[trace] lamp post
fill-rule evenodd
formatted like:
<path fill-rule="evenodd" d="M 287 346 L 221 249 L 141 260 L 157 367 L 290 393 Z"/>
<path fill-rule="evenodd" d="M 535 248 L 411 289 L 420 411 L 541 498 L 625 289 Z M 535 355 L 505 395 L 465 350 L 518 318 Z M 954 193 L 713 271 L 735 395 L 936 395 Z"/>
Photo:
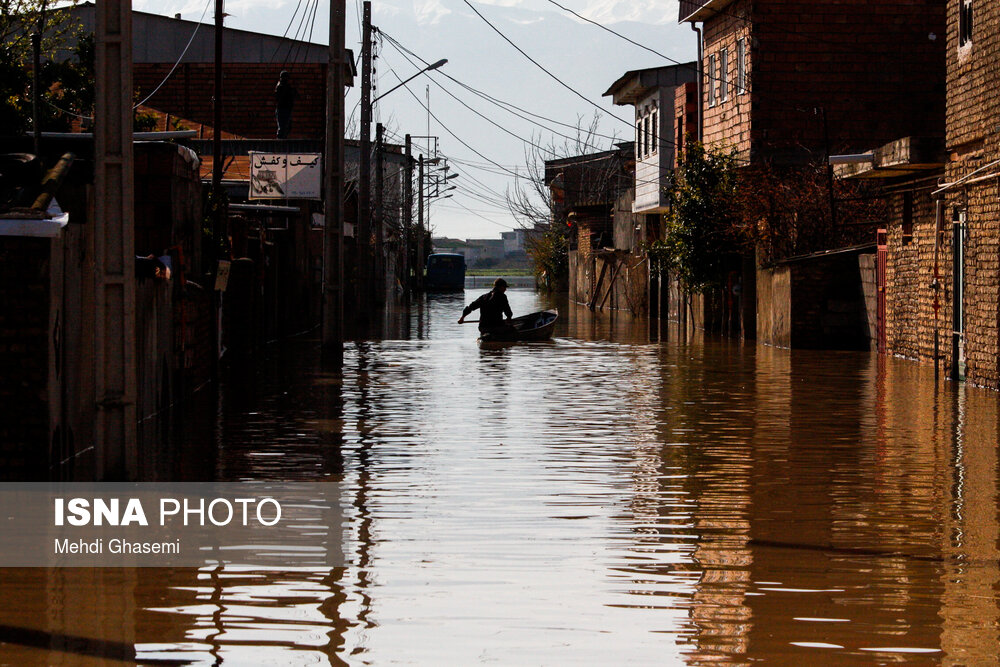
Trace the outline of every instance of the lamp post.
<path fill-rule="evenodd" d="M 392 88 L 374 98 L 370 103 L 373 104 L 383 97 L 384 97 L 426 72 L 437 69 L 447 63 L 449 59 L 441 59 L 419 71 L 401 82 Z"/>
<path fill-rule="evenodd" d="M 360 147 L 358 239 L 360 285 L 362 290 L 367 282 L 371 294 L 383 294 L 384 285 L 380 285 L 376 291 L 375 281 L 384 282 L 385 274 L 377 269 L 381 264 L 382 215 L 384 211 L 381 188 L 376 188 L 376 208 L 379 213 L 375 220 L 376 252 L 373 258 L 376 270 L 369 274 L 368 242 L 370 234 L 369 227 L 372 217 L 370 195 L 371 191 L 370 146 L 370 121 L 372 109 L 376 102 L 422 74 L 437 69 L 447 63 L 448 59 L 441 59 L 417 72 L 394 87 L 370 100 L 370 64 L 363 72 L 362 109 Z M 364 31 L 366 36 L 365 45 L 370 44 L 370 36 L 372 28 L 370 22 L 370 2 L 364 2 L 365 16 Z M 422 249 L 422 238 L 418 238 L 418 249 Z M 363 49 L 362 56 L 370 59 L 370 54 L 366 56 Z"/>

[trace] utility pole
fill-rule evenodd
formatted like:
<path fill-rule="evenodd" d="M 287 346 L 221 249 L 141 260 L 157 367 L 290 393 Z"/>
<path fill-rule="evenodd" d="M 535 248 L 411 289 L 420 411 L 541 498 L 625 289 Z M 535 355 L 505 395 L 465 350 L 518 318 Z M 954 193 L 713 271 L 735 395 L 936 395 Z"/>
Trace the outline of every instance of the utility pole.
<path fill-rule="evenodd" d="M 368 296 L 371 287 L 370 256 L 371 190 L 371 145 L 370 138 L 371 116 L 371 81 L 372 59 L 371 44 L 372 40 L 371 5 L 369 1 L 365 0 L 363 7 L 362 78 L 361 96 L 358 214 L 356 235 L 358 254 L 357 260 L 358 272 L 358 314 L 363 320 L 367 320 Z"/>
<path fill-rule="evenodd" d="M 422 293 L 424 285 L 423 264 L 424 240 L 423 224 L 424 220 L 424 159 L 422 153 L 418 158 L 418 218 L 416 251 L 417 251 L 414 268 L 416 276 L 416 285 L 417 291 Z"/>
<path fill-rule="evenodd" d="M 385 206 L 384 195 L 384 162 L 385 158 L 384 137 L 384 127 L 382 123 L 376 123 L 376 158 L 375 191 L 376 201 L 374 221 L 375 229 L 375 248 L 373 265 L 374 273 L 372 284 L 375 297 L 375 303 L 380 304 L 384 302 L 385 292 L 385 259 L 383 253 Z"/>
<path fill-rule="evenodd" d="M 402 236 L 403 244 L 403 260 L 402 269 L 404 294 L 408 295 L 410 290 L 409 241 L 412 223 L 412 182 L 413 176 L 412 153 L 412 144 L 411 135 L 407 134 L 405 138 L 405 173 L 403 185 L 403 232 Z"/>
<path fill-rule="evenodd" d="M 323 343 L 337 368 L 343 365 L 344 312 L 343 307 L 343 246 L 344 132 L 345 126 L 343 93 L 345 86 L 345 28 L 346 0 L 331 0 L 327 76 L 327 97 L 325 159 L 324 295 L 323 320 Z"/>
<path fill-rule="evenodd" d="M 33 149 L 36 156 L 41 160 L 41 149 L 40 106 L 41 102 L 40 81 L 41 53 L 41 41 L 44 30 L 45 14 L 46 6 L 44 0 L 39 10 L 39 16 L 35 32 L 31 36 L 33 65 L 32 78 L 32 105 Z"/>
<path fill-rule="evenodd" d="M 224 0 L 215 0 L 214 31 L 214 84 L 213 107 L 213 153 L 212 196 L 216 206 L 214 219 L 213 238 L 216 258 L 221 246 L 220 239 L 222 223 L 221 208 L 219 194 L 221 189 L 222 171 L 221 138 L 223 83 L 222 61 L 223 55 L 223 25 L 224 17 L 223 4 Z"/>
<path fill-rule="evenodd" d="M 95 78 L 95 121 L 94 210 L 93 225 L 95 282 L 94 337 L 94 398 L 96 405 L 94 441 L 96 449 L 97 476 L 99 480 L 118 480 L 135 479 L 138 469 L 136 406 L 137 382 L 135 351 L 135 311 L 133 137 L 132 126 L 132 12 L 130 0 L 106 0 L 96 3 Z"/>

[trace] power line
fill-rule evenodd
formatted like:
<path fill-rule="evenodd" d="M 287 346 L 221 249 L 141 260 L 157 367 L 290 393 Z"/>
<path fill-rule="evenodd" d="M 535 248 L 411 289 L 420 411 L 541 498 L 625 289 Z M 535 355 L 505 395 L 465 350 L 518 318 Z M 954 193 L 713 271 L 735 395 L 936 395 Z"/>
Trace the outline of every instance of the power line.
<path fill-rule="evenodd" d="M 579 141 L 579 137 L 573 137 L 561 133 L 526 117 L 522 113 L 554 124 L 581 131 L 580 124 L 573 125 L 529 111 L 512 103 L 495 97 L 473 87 L 466 83 L 455 78 L 442 70 L 435 70 L 434 74 L 442 76 L 472 93 L 491 103 L 507 112 L 548 131 L 571 140 Z M 430 63 L 403 45 L 390 35 L 380 30 L 393 47 L 406 53 L 420 61 L 426 66 Z M 621 140 L 619 136 L 602 134 L 595 131 L 587 133 L 595 136 L 617 141 Z M 438 86 L 443 88 L 439 82 L 435 81 Z"/>
<path fill-rule="evenodd" d="M 443 91 L 464 107 L 476 115 L 485 120 L 495 127 L 508 134 L 516 139 L 541 151 L 547 152 L 553 155 L 557 154 L 554 149 L 544 147 L 520 136 L 512 131 L 502 126 L 467 104 L 448 90 L 435 81 L 435 84 Z M 395 72 L 390 66 L 390 70 L 399 78 Z"/>
<path fill-rule="evenodd" d="M 488 157 L 475 149 L 459 137 L 438 118 L 416 94 L 415 95 L 408 85 L 403 84 L 403 86 L 414 98 L 441 127 L 464 146 L 480 157 L 481 157 L 502 170 L 506 171 L 512 175 L 517 175 L 506 169 L 500 164 L 493 161 Z M 393 73 L 402 84 L 403 81 L 394 71 Z"/>
<path fill-rule="evenodd" d="M 134 106 L 133 110 L 144 104 L 156 94 L 173 74 L 186 54 L 193 41 L 209 8 L 212 4 L 214 0 L 209 0 L 206 4 L 202 14 L 182 52 L 170 70 L 164 78 L 148 96 Z"/>
<path fill-rule="evenodd" d="M 505 35 L 474 7 L 469 0 L 463 0 L 463 2 L 500 36 L 526 58 L 547 74 L 565 88 L 587 103 L 598 109 L 599 111 L 632 127 L 632 123 L 610 113 L 567 84 L 543 66 L 524 51 Z"/>

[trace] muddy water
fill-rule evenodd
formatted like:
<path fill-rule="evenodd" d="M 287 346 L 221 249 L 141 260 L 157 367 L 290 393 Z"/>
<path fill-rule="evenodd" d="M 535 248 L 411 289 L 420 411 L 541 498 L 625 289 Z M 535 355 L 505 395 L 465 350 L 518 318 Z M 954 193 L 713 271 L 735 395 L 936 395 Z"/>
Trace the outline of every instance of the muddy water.
<path fill-rule="evenodd" d="M 429 664 L 830 664 L 997 664 L 1000 644 L 997 394 L 936 381 L 925 367 L 863 354 L 791 352 L 671 333 L 666 342 L 650 344 L 644 322 L 599 317 L 561 303 L 562 319 L 553 342 L 487 349 L 476 346 L 474 325 L 454 324 L 469 295 L 434 298 L 398 323 L 406 338 L 350 345 L 342 377 L 319 366 L 315 342 L 302 339 L 273 352 L 251 372 L 232 376 L 196 418 L 171 473 L 225 479 L 325 479 L 340 483 L 347 521 L 349 566 L 315 573 L 255 573 L 185 570 L 8 570 L 0 572 L 0 662 L 7 664 Z M 516 314 L 550 305 L 530 291 L 509 292 Z"/>

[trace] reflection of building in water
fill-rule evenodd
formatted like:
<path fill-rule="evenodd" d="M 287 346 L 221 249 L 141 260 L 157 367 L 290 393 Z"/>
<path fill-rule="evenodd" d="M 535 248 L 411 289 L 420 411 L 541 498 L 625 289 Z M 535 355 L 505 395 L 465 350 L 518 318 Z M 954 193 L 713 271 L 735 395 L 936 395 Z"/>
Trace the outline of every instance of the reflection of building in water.
<path fill-rule="evenodd" d="M 635 550 L 657 557 L 639 561 L 632 568 L 634 593 L 667 596 L 666 606 L 689 610 L 679 628 L 671 628 L 687 661 L 742 660 L 747 652 L 751 617 L 745 594 L 750 583 L 749 514 L 750 437 L 754 427 L 748 387 L 753 387 L 752 373 L 713 374 L 720 364 L 732 364 L 732 368 L 744 369 L 741 348 L 706 345 L 702 358 L 689 359 L 691 350 L 675 344 L 660 348 L 658 387 L 635 397 L 638 413 L 634 495 L 629 508 L 637 536 Z"/>
<path fill-rule="evenodd" d="M 998 405 L 995 395 L 963 385 L 946 397 L 953 403 L 950 439 L 944 440 L 951 448 L 946 474 L 939 477 L 944 503 L 939 509 L 943 519 L 940 538 L 945 557 L 941 575 L 943 590 L 939 615 L 942 622 L 941 645 L 951 664 L 984 665 L 1000 665 L 1000 610 L 996 593 L 1000 585 L 1000 564 L 998 510 L 998 465 L 997 444 L 1000 440 Z"/>

